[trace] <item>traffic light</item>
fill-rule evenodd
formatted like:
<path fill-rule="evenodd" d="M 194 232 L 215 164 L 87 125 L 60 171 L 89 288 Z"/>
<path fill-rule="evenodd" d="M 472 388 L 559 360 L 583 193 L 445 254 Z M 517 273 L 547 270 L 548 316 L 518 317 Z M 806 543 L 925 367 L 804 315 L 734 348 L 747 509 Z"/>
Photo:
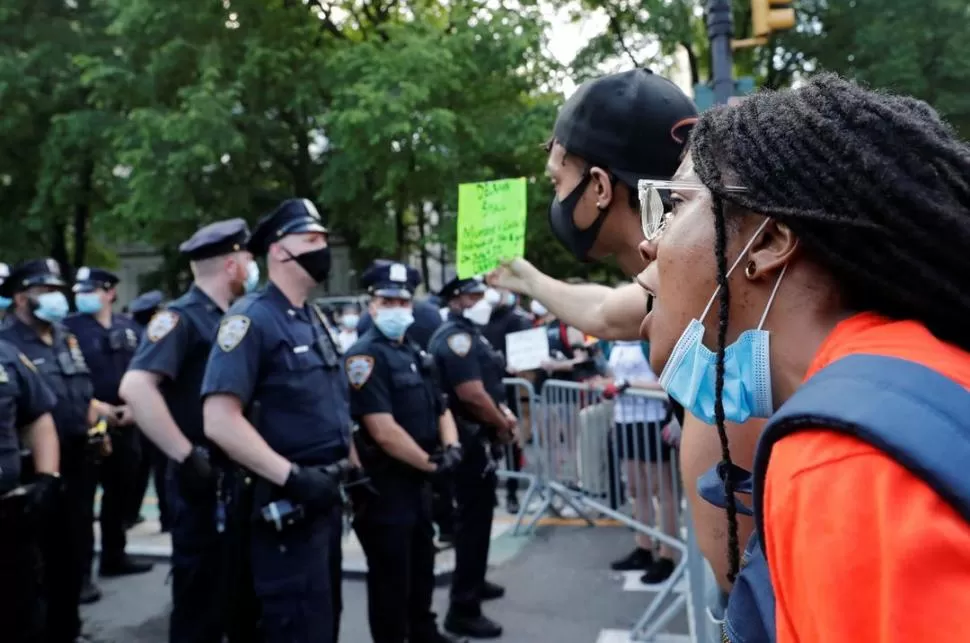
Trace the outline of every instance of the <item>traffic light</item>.
<path fill-rule="evenodd" d="M 789 30 L 794 27 L 796 22 L 795 11 L 792 7 L 792 0 L 751 0 L 752 24 L 753 30 L 752 34 L 755 38 L 768 36 L 773 32 Z"/>

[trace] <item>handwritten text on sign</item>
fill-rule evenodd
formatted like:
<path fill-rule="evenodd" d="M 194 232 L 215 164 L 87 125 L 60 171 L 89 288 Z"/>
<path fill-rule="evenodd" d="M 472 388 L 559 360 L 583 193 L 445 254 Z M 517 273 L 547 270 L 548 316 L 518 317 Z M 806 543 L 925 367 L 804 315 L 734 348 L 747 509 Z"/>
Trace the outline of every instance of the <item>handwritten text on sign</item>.
<path fill-rule="evenodd" d="M 459 277 L 466 278 L 485 273 L 497 267 L 501 259 L 520 257 L 524 255 L 526 220 L 526 179 L 520 178 L 459 185 L 457 248 L 457 273 Z"/>

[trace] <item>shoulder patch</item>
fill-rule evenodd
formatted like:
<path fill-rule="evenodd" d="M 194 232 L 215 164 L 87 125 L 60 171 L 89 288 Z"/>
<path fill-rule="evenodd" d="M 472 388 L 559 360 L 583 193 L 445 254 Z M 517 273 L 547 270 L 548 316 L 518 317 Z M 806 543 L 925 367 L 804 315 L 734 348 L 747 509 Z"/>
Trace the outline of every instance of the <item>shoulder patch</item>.
<path fill-rule="evenodd" d="M 368 380 L 373 372 L 374 366 L 374 357 L 363 355 L 356 355 L 348 358 L 345 363 L 345 368 L 349 382 L 355 389 L 359 390 Z"/>
<path fill-rule="evenodd" d="M 251 325 L 251 318 L 241 315 L 232 315 L 223 319 L 220 325 L 217 337 L 217 343 L 224 352 L 229 352 L 235 349 L 239 345 L 246 335 Z"/>
<path fill-rule="evenodd" d="M 18 353 L 18 357 L 25 367 L 34 372 L 38 372 L 36 367 L 30 359 L 26 355 L 22 353 Z"/>
<path fill-rule="evenodd" d="M 461 357 L 463 357 L 467 355 L 471 347 L 471 336 L 467 333 L 461 332 L 448 337 L 447 342 L 448 347 L 456 354 Z"/>
<path fill-rule="evenodd" d="M 146 335 L 150 342 L 154 343 L 159 341 L 171 332 L 177 325 L 180 319 L 179 314 L 171 310 L 164 310 L 158 312 L 153 316 L 146 329 Z"/>

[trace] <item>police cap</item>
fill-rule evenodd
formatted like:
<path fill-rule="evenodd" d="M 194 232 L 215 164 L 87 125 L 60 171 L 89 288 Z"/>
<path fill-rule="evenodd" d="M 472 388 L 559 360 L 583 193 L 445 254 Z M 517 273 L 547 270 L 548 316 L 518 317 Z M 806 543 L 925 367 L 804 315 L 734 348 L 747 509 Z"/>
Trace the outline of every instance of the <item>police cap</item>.
<path fill-rule="evenodd" d="M 0 296 L 10 297 L 31 287 L 43 285 L 47 286 L 62 287 L 66 285 L 62 278 L 59 264 L 53 258 L 43 258 L 24 261 L 18 264 L 10 271 L 10 275 L 0 286 Z"/>
<path fill-rule="evenodd" d="M 361 278 L 361 285 L 373 296 L 403 299 L 411 299 L 415 290 L 420 282 L 420 273 L 414 268 L 406 264 L 384 260 L 377 260 L 364 272 Z"/>
<path fill-rule="evenodd" d="M 460 278 L 456 277 L 446 284 L 439 292 L 439 296 L 444 301 L 448 301 L 463 294 L 475 294 L 484 293 L 487 289 L 482 277 L 477 276 L 472 278 Z"/>
<path fill-rule="evenodd" d="M 99 268 L 93 268 L 84 266 L 78 269 L 76 273 L 75 280 L 74 292 L 88 292 L 100 288 L 107 290 L 114 287 L 121 280 L 118 276 L 107 270 Z"/>
<path fill-rule="evenodd" d="M 141 294 L 131 301 L 128 306 L 128 309 L 131 314 L 136 314 L 150 311 L 160 306 L 164 299 L 163 293 L 158 290 L 153 290 Z"/>
<path fill-rule="evenodd" d="M 274 210 L 260 219 L 255 228 L 249 243 L 249 250 L 256 256 L 262 256 L 266 254 L 270 245 L 288 235 L 293 234 L 312 232 L 327 233 L 327 229 L 323 223 L 315 205 L 307 199 L 295 198 L 284 201 Z"/>
<path fill-rule="evenodd" d="M 248 226 L 242 218 L 234 218 L 215 222 L 198 229 L 191 237 L 179 246 L 179 251 L 193 261 L 197 261 L 225 255 L 245 249 L 249 238 L 249 231 Z"/>

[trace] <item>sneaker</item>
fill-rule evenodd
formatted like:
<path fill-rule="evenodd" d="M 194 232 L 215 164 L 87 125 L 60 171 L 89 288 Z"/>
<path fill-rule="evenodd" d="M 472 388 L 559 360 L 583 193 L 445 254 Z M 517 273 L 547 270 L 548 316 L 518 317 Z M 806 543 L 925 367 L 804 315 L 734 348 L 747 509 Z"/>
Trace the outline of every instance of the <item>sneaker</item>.
<path fill-rule="evenodd" d="M 504 597 L 506 591 L 504 587 L 486 580 L 484 582 L 480 591 L 480 596 L 482 601 L 495 600 Z"/>
<path fill-rule="evenodd" d="M 662 583 L 670 577 L 675 568 L 675 564 L 673 560 L 668 558 L 659 558 L 652 563 L 641 577 L 641 583 L 649 585 L 654 585 Z"/>
<path fill-rule="evenodd" d="M 445 629 L 452 634 L 479 639 L 499 638 L 502 634 L 502 626 L 481 614 L 477 615 L 466 615 L 449 611 L 445 621 Z"/>
<path fill-rule="evenodd" d="M 611 563 L 611 569 L 615 571 L 628 571 L 645 570 L 653 564 L 653 556 L 651 551 L 638 547 L 626 556 Z"/>
<path fill-rule="evenodd" d="M 520 512 L 520 505 L 517 497 L 513 495 L 509 495 L 506 502 L 506 507 L 509 514 L 516 515 Z"/>

